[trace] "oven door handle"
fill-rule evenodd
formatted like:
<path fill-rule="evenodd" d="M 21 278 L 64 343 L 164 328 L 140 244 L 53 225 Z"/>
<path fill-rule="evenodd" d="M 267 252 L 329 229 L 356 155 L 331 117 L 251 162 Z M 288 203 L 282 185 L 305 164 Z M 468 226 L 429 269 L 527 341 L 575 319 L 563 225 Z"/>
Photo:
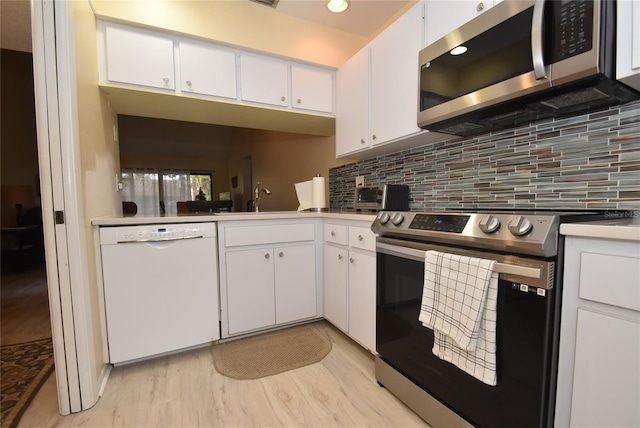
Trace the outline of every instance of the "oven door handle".
<path fill-rule="evenodd" d="M 517 275 L 528 278 L 538 279 L 542 278 L 543 273 L 543 269 L 534 267 L 524 266 L 499 262 L 495 261 L 493 270 L 498 273 L 503 274 Z M 392 255 L 417 261 L 424 262 L 426 255 L 426 251 L 422 250 L 392 245 L 378 242 L 376 245 L 377 251 L 385 254 Z"/>

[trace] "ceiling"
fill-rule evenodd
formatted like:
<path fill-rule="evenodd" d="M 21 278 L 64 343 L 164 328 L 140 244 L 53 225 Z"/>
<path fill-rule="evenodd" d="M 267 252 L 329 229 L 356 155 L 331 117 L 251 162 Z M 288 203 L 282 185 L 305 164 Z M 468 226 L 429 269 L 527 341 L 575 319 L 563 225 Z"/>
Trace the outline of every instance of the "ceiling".
<path fill-rule="evenodd" d="M 410 3 L 415 3 L 416 0 L 350 0 L 350 7 L 343 14 L 332 14 L 326 8 L 326 0 L 279 0 L 276 7 L 275 12 L 284 14 L 364 37 L 371 37 L 382 27 L 398 12 Z M 1 31 L 0 36 L 1 48 L 6 49 L 31 52 L 30 0 L 0 0 Z M 230 1 L 250 1 L 248 0 L 226 0 Z M 260 7 L 271 8 L 265 5 Z"/>

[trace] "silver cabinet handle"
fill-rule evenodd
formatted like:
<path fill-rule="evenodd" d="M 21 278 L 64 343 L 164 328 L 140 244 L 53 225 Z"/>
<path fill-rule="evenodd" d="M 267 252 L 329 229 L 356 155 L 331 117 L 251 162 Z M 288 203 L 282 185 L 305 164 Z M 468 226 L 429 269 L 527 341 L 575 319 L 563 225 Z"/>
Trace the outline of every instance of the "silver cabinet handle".
<path fill-rule="evenodd" d="M 192 86 L 192 82 L 189 80 L 187 80 L 186 83 L 188 86 Z"/>
<path fill-rule="evenodd" d="M 484 10 L 484 5 L 482 2 L 478 4 L 476 9 L 478 12 L 482 12 L 480 11 Z"/>
<path fill-rule="evenodd" d="M 374 133 L 372 136 L 373 141 L 374 140 L 378 139 L 377 138 L 377 137 Z"/>
<path fill-rule="evenodd" d="M 535 79 L 540 80 L 547 77 L 543 54 L 543 36 L 544 0 L 536 0 L 534 4 L 531 34 L 531 42 L 532 58 L 534 69 Z"/>
<path fill-rule="evenodd" d="M 333 237 L 335 237 L 335 232 L 333 231 L 331 231 L 330 235 Z"/>
<path fill-rule="evenodd" d="M 361 241 L 364 239 L 362 235 L 358 235 L 358 240 Z"/>
<path fill-rule="evenodd" d="M 265 254 L 265 259 L 269 259 L 270 258 L 270 254 L 268 253 Z"/>
<path fill-rule="evenodd" d="M 283 96 L 281 96 L 281 101 L 285 101 L 286 98 Z"/>
<path fill-rule="evenodd" d="M 279 256 L 281 259 L 284 255 L 284 253 L 283 252 L 279 252 Z"/>
<path fill-rule="evenodd" d="M 349 260 L 352 265 L 355 261 L 355 259 L 354 258 L 350 258 Z"/>
<path fill-rule="evenodd" d="M 297 99 L 297 104 L 301 104 L 301 99 Z"/>
<path fill-rule="evenodd" d="M 343 258 L 342 254 L 338 254 L 338 259 L 340 260 L 344 259 Z"/>
<path fill-rule="evenodd" d="M 169 78 L 165 77 L 164 76 L 163 81 L 166 85 L 167 84 L 169 83 Z"/>

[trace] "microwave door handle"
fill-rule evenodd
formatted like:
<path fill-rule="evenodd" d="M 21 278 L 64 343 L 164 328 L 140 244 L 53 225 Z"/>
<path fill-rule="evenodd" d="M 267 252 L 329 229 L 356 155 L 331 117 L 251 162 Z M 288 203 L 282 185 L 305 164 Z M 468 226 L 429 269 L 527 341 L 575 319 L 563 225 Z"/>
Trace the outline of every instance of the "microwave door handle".
<path fill-rule="evenodd" d="M 546 68 L 543 55 L 543 30 L 544 6 L 545 0 L 535 0 L 533 13 L 531 35 L 531 41 L 532 57 L 535 77 L 538 81 L 547 77 Z"/>

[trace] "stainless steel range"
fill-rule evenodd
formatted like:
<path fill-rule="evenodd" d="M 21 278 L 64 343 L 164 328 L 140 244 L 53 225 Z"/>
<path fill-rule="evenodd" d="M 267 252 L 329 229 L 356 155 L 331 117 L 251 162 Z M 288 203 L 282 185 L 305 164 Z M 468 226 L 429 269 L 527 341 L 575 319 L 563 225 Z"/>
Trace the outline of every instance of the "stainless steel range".
<path fill-rule="evenodd" d="M 402 400 L 434 428 L 471 426 L 491 428 L 553 427 L 560 316 L 563 241 L 559 233 L 559 223 L 608 218 L 607 212 L 550 213 L 546 212 L 492 212 L 468 213 L 380 212 L 371 228 L 377 235 L 377 279 L 376 338 L 377 342 L 376 375 L 378 382 Z M 435 332 L 418 321 L 425 282 L 425 257 L 429 251 L 493 261 L 493 271 L 498 273 L 495 333 L 495 371 L 497 383 L 493 386 L 477 379 L 455 365 L 433 354 Z"/>

